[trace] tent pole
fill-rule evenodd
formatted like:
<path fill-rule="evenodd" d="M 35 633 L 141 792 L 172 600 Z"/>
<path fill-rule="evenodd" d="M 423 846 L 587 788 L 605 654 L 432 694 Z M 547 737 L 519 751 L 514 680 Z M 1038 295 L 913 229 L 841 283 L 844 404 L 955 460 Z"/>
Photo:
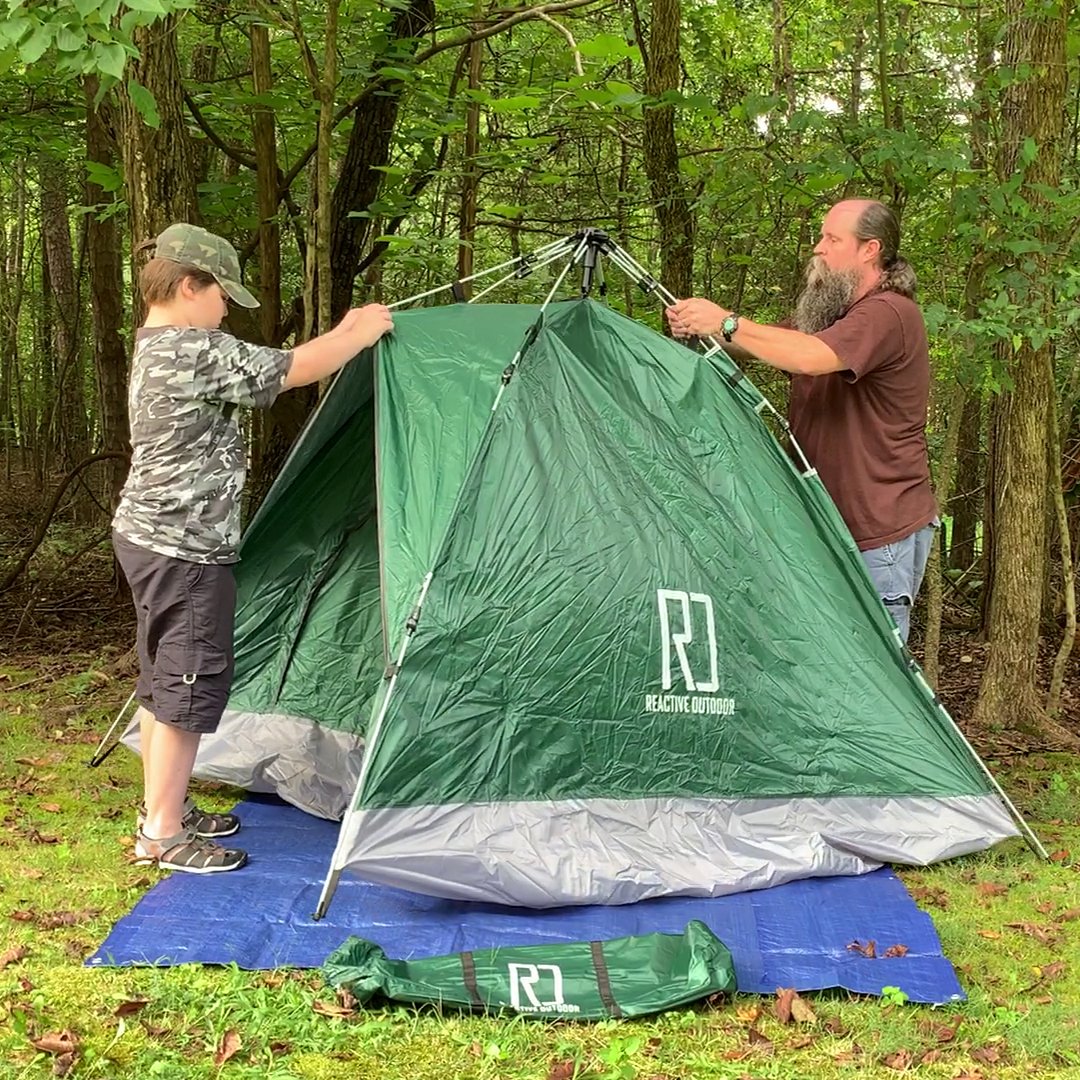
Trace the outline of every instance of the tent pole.
<path fill-rule="evenodd" d="M 417 627 L 434 572 L 431 570 L 425 575 L 414 610 L 406 622 L 406 627 L 396 659 L 390 669 L 390 677 L 369 737 L 365 741 L 364 755 L 359 778 L 344 815 L 328 873 L 323 885 L 317 907 L 313 917 L 317 920 L 324 916 L 336 890 L 342 868 L 339 864 L 346 834 L 346 827 L 364 790 L 374 754 L 411 638 Z M 541 315 L 546 309 L 568 273 L 579 260 L 589 243 L 589 238 L 586 234 L 577 245 L 570 259 L 562 269 L 540 308 Z M 493 415 L 497 409 L 512 373 L 531 340 L 528 335 L 525 342 L 518 349 L 502 380 L 492 408 Z"/>
<path fill-rule="evenodd" d="M 315 409 L 307 419 L 255 514 L 245 529 L 245 534 L 250 533 L 260 519 L 265 508 L 271 504 L 273 494 L 280 478 L 286 474 L 288 466 L 316 421 L 326 402 L 338 384 L 339 373 L 335 374 L 325 393 L 320 396 Z M 537 251 L 522 255 L 498 265 L 478 272 L 461 280 L 466 282 L 489 275 L 510 266 L 516 267 L 515 274 L 539 258 L 544 259 L 543 265 L 567 252 L 573 241 L 573 237 L 565 237 L 541 247 Z M 413 304 L 419 300 L 452 289 L 453 282 L 389 305 L 391 310 Z M 551 260 L 543 258 L 550 252 L 556 252 Z"/>
<path fill-rule="evenodd" d="M 1049 858 L 1045 848 L 998 781 L 952 716 L 940 701 L 916 662 L 911 659 L 909 666 L 927 695 L 932 698 L 935 706 L 961 740 L 984 775 L 1003 802 L 1020 829 L 1022 835 L 1034 853 L 1044 860 Z"/>
<path fill-rule="evenodd" d="M 530 253 L 521 255 L 497 265 L 476 272 L 467 276 L 393 303 L 387 306 L 392 310 L 412 305 L 418 301 L 452 289 L 456 285 L 464 284 L 482 277 L 488 276 L 510 267 L 521 269 L 541 258 L 546 257 L 553 249 L 560 248 L 572 242 L 573 237 L 565 237 L 541 247 Z"/>
<path fill-rule="evenodd" d="M 109 742 L 135 697 L 136 690 L 134 689 L 99 744 L 94 754 L 88 763 L 88 767 L 96 767 L 103 763 L 104 761 L 119 744 L 119 739 L 106 749 L 105 748 Z"/>
<path fill-rule="evenodd" d="M 1029 846 L 1040 858 L 1047 859 L 1048 854 L 1038 838 L 948 711 L 941 705 L 918 666 L 914 670 L 916 675 L 965 746 L 1014 819 Z M 654 280 L 629 254 L 616 243 L 611 242 L 608 252 L 611 259 L 640 285 L 653 284 L 645 291 L 655 291 L 670 304 L 676 299 L 662 283 Z M 763 394 L 764 405 L 778 422 L 804 466 L 804 474 L 813 469 L 786 421 Z M 707 358 L 717 354 L 727 355 L 722 346 L 713 336 L 705 339 L 710 346 L 703 357 Z"/>
<path fill-rule="evenodd" d="M 418 624 L 422 610 L 433 576 L 433 571 L 429 571 L 424 578 L 416 604 L 408 619 L 395 662 L 390 669 L 390 678 L 369 738 L 365 740 L 364 754 L 359 777 L 352 796 L 346 808 L 331 861 L 329 872 L 324 882 L 316 912 L 313 917 L 317 920 L 323 917 L 334 895 L 342 869 L 339 863 L 348 821 L 363 791 L 370 769 L 372 759 L 409 644 Z"/>
<path fill-rule="evenodd" d="M 538 261 L 521 267 L 511 272 L 487 287 L 470 299 L 467 303 L 474 304 L 488 294 L 514 278 L 521 278 L 558 260 L 572 249 L 572 242 L 568 239 L 562 246 L 548 254 Z"/>

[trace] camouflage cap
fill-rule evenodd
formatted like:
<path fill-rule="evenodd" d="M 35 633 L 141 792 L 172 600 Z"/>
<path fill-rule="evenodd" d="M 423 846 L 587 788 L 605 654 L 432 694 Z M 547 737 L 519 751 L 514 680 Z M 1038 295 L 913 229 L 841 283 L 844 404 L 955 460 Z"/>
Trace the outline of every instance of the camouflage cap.
<path fill-rule="evenodd" d="M 228 241 L 198 226 L 185 223 L 178 223 L 169 226 L 157 237 L 154 255 L 210 273 L 233 301 L 246 308 L 259 308 L 259 302 L 241 282 L 240 264 L 236 250 Z"/>

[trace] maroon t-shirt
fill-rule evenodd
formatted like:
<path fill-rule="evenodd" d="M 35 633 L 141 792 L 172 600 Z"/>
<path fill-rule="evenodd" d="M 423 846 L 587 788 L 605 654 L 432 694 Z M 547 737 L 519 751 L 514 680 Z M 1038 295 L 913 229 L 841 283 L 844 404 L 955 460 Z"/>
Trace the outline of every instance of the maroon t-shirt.
<path fill-rule="evenodd" d="M 831 495 L 860 549 L 865 551 L 902 539 L 931 522 L 938 513 L 930 479 L 925 431 L 930 381 L 927 330 L 916 302 L 894 292 L 878 292 L 859 299 L 837 322 L 815 335 L 831 347 L 845 367 L 836 374 L 792 377 L 789 418 L 795 437 Z"/>

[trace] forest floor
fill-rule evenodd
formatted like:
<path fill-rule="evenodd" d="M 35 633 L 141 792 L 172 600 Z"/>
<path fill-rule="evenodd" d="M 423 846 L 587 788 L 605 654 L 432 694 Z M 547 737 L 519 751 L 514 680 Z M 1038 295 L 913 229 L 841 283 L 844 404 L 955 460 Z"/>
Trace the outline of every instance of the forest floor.
<path fill-rule="evenodd" d="M 751 994 L 674 1011 L 646 1021 L 582 1024 L 506 1020 L 397 1007 L 361 1008 L 334 995 L 315 971 L 246 972 L 235 968 L 89 969 L 82 962 L 161 875 L 130 864 L 133 820 L 140 792 L 137 758 L 120 750 L 92 773 L 85 766 L 94 746 L 131 691 L 133 624 L 127 601 L 114 592 L 108 544 L 77 555 L 95 535 L 92 529 L 57 526 L 15 587 L 0 596 L 0 1079 L 56 1076 L 188 1080 L 205 1077 L 327 1080 L 331 1077 L 490 1080 L 689 1080 L 693 1078 L 897 1076 L 1006 1080 L 1022 1076 L 1080 1076 L 1080 758 L 1010 736 L 976 736 L 976 745 L 1053 855 L 1041 862 L 1019 841 L 927 869 L 899 871 L 915 900 L 931 915 L 970 1000 L 954 1008 L 936 1009 L 840 992 L 804 995 L 813 1018 L 789 1022 L 773 1000 Z M 970 713 L 986 650 L 962 629 L 967 615 L 962 604 L 951 605 L 942 653 L 941 697 L 963 727 Z M 0 512 L 9 543 L 0 542 L 0 575 L 33 531 L 33 514 L 20 514 L 12 492 Z M 1080 681 L 1075 660 L 1066 687 L 1064 722 L 1080 733 Z M 226 809 L 240 793 L 200 783 L 199 799 L 212 809 Z M 1057 643 L 1046 643 L 1047 670 Z"/>

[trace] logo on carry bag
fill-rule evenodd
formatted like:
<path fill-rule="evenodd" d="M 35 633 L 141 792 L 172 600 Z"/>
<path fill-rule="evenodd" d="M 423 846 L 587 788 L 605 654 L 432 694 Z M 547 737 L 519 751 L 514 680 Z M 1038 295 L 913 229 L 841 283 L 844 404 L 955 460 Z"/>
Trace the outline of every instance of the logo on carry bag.
<path fill-rule="evenodd" d="M 735 699 L 715 696 L 720 689 L 719 661 L 713 600 L 705 593 L 658 588 L 657 595 L 661 644 L 661 686 L 664 693 L 646 695 L 645 712 L 686 713 L 729 716 L 735 712 Z M 670 692 L 684 689 L 686 693 Z"/>
<path fill-rule="evenodd" d="M 508 968 L 510 987 L 511 1007 L 517 1011 L 527 1013 L 580 1013 L 580 1005 L 565 1003 L 563 991 L 563 974 L 559 965 L 538 965 L 518 963 L 509 963 Z"/>

